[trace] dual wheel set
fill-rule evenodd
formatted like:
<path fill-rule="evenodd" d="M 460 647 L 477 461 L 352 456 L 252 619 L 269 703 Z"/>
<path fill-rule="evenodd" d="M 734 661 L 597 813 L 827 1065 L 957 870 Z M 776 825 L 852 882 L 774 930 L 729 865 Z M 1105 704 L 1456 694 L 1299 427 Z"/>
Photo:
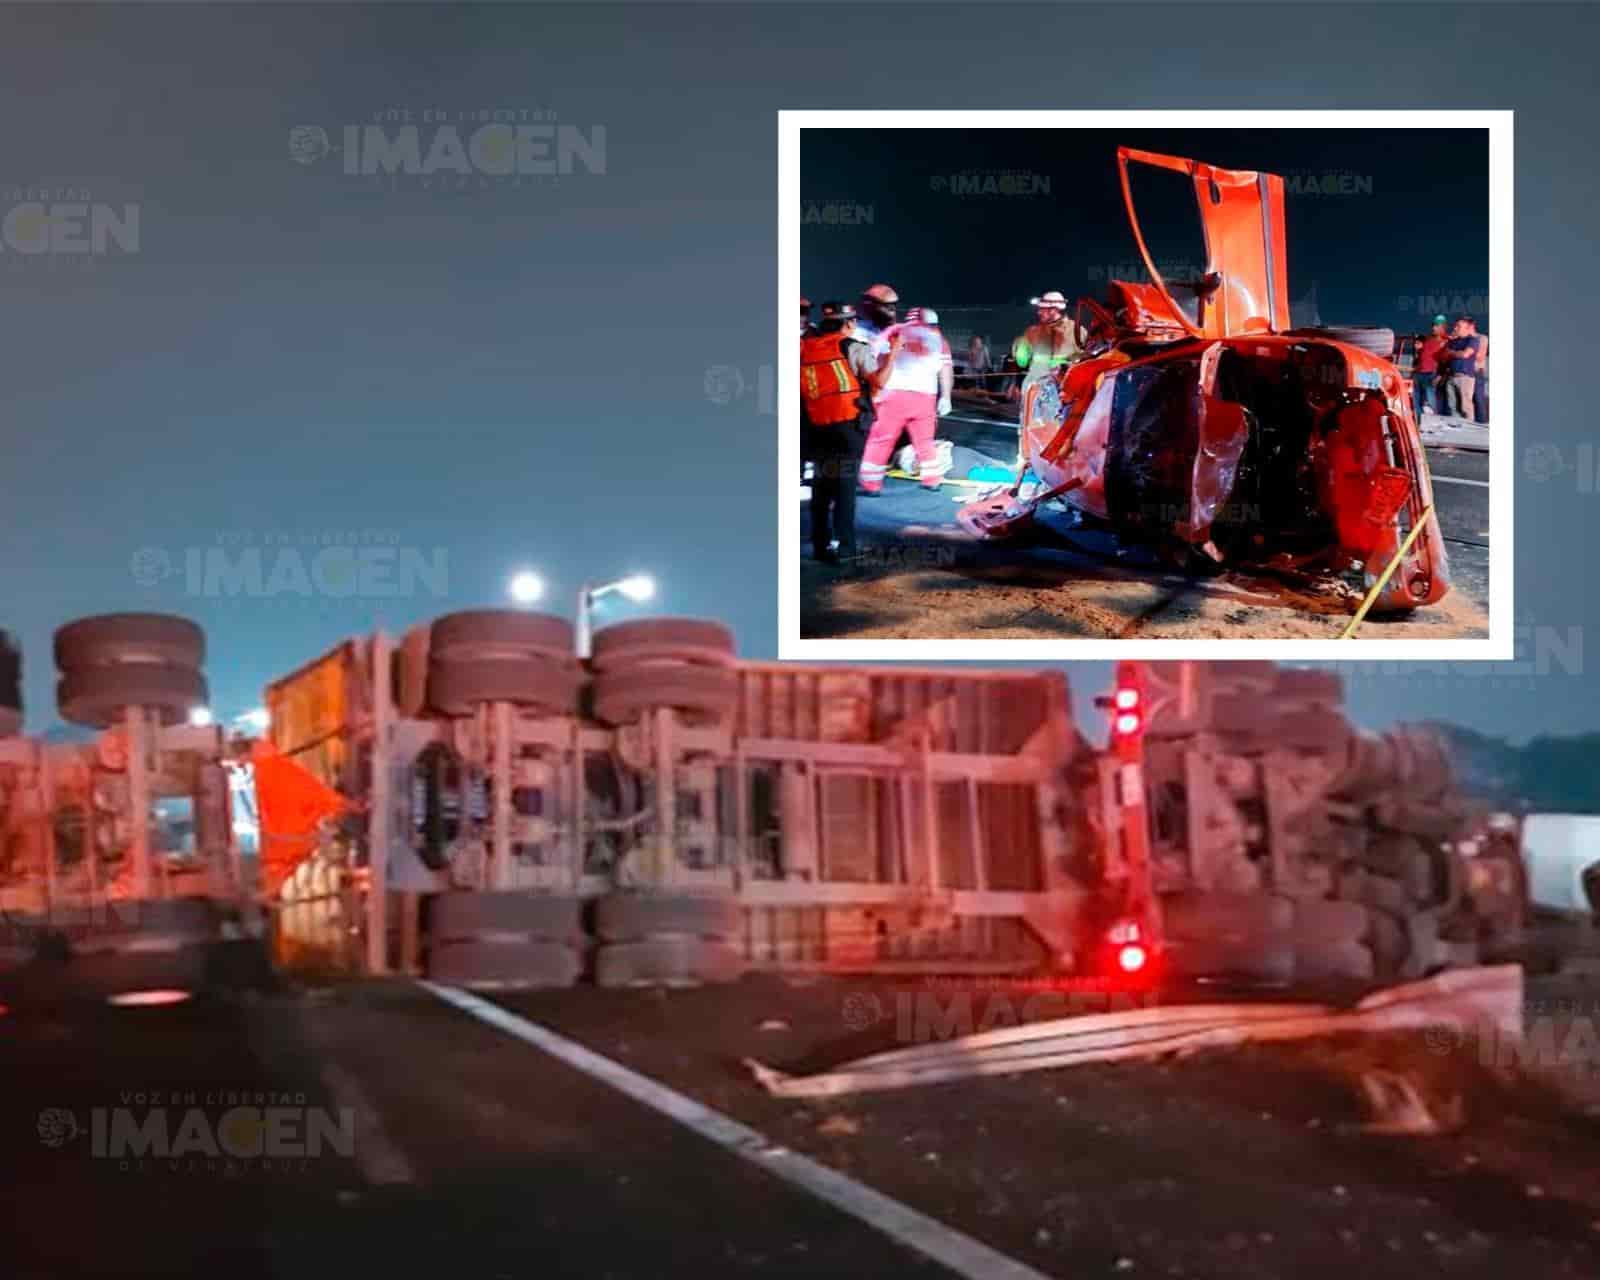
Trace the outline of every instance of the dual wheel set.
<path fill-rule="evenodd" d="M 504 989 L 571 986 L 589 972 L 599 987 L 682 986 L 734 981 L 746 968 L 738 943 L 742 933 L 742 913 L 734 896 L 643 891 L 610 893 L 588 903 L 569 895 L 504 892 L 449 892 L 429 899 L 427 975 L 437 982 L 481 989 Z"/>
<path fill-rule="evenodd" d="M 737 705 L 739 687 L 732 632 L 717 622 L 682 618 L 650 618 L 611 625 L 594 634 L 589 680 L 576 654 L 572 624 L 557 616 L 506 610 L 474 610 L 446 615 L 429 624 L 426 665 L 402 646 L 398 681 L 400 708 L 405 715 L 471 716 L 479 705 L 500 702 L 547 714 L 574 715 L 585 709 L 603 723 L 618 726 L 635 723 L 648 711 L 666 707 L 691 717 L 721 719 Z"/>

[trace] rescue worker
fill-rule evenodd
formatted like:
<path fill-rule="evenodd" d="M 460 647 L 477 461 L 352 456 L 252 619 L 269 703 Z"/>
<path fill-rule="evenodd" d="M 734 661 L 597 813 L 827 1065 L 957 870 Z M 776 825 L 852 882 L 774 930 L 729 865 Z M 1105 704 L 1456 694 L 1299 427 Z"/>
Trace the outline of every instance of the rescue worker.
<path fill-rule="evenodd" d="M 810 509 L 813 558 L 824 563 L 837 564 L 855 557 L 855 499 L 857 479 L 872 413 L 871 386 L 878 362 L 867 345 L 854 334 L 855 310 L 846 303 L 832 301 L 823 303 L 822 320 L 817 332 L 801 340 L 802 413 L 802 449 L 813 468 Z"/>
<path fill-rule="evenodd" d="M 1079 356 L 1074 327 L 1067 318 L 1067 301 L 1059 290 L 1050 290 L 1031 300 L 1036 310 L 1036 323 L 1028 328 L 1012 343 L 1011 358 L 1023 375 L 1018 389 L 1019 415 L 1025 408 L 1028 388 L 1042 381 Z M 1023 434 L 1024 425 L 1019 416 L 1016 467 L 1020 470 L 1026 461 Z"/>
<path fill-rule="evenodd" d="M 811 322 L 811 304 L 808 298 L 802 296 L 800 300 L 801 322 L 801 338 L 813 336 L 817 331 Z"/>
<path fill-rule="evenodd" d="M 937 417 L 950 413 L 954 368 L 949 344 L 939 330 L 937 313 L 930 308 L 911 308 L 904 322 L 891 327 L 878 336 L 879 349 L 873 380 L 877 388 L 873 398 L 874 419 L 861 464 L 860 489 L 868 497 L 880 494 L 893 452 L 903 431 L 910 437 L 918 459 L 919 477 L 923 488 L 937 490 L 943 482 L 945 467 L 935 443 Z"/>
<path fill-rule="evenodd" d="M 1073 327 L 1067 317 L 1067 302 L 1061 292 L 1052 290 L 1030 300 L 1036 311 L 1036 324 L 1030 326 L 1012 343 L 1012 358 L 1024 373 L 1023 390 L 1053 373 L 1057 369 L 1077 358 L 1079 354 Z"/>
<path fill-rule="evenodd" d="M 882 334 L 896 323 L 898 296 L 893 287 L 883 284 L 874 284 L 863 292 L 856 305 L 855 335 L 871 347 L 876 347 Z M 883 354 L 881 349 L 874 354 Z"/>

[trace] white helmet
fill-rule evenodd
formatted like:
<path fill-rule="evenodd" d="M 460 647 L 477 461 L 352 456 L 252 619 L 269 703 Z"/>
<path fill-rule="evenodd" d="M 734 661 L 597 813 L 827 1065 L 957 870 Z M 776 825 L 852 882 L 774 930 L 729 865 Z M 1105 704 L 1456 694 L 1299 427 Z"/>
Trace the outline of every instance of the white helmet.
<path fill-rule="evenodd" d="M 1064 294 L 1057 290 L 1051 290 L 1029 300 L 1031 305 L 1037 308 L 1055 308 L 1065 311 L 1067 304 Z"/>

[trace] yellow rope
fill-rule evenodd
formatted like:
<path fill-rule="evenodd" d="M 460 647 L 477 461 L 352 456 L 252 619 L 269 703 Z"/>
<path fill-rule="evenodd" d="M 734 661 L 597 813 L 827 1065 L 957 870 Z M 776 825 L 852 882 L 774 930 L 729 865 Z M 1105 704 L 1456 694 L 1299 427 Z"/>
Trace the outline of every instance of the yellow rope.
<path fill-rule="evenodd" d="M 1340 639 L 1353 638 L 1357 629 L 1364 619 L 1375 600 L 1419 535 L 1434 511 L 1431 503 L 1407 536 L 1382 574 L 1368 592 L 1356 614 L 1341 634 Z"/>

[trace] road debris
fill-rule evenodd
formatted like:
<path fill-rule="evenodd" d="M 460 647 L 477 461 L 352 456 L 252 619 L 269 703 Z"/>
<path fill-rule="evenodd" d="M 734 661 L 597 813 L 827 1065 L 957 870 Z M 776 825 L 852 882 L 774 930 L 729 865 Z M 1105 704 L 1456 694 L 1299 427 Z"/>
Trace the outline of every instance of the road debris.
<path fill-rule="evenodd" d="M 870 1055 L 819 1074 L 795 1077 L 749 1058 L 744 1063 L 767 1092 L 783 1097 L 826 1097 L 987 1075 L 1003 1075 L 1096 1062 L 1148 1059 L 1201 1048 L 1233 1048 L 1244 1044 L 1300 1040 L 1343 1034 L 1449 1027 L 1458 1037 L 1471 1033 L 1520 1039 L 1523 987 L 1521 966 L 1508 965 L 1455 971 L 1371 994 L 1349 1011 L 1315 1003 L 1231 1004 L 1155 1007 L 1051 1020 L 974 1034 L 947 1041 Z"/>

